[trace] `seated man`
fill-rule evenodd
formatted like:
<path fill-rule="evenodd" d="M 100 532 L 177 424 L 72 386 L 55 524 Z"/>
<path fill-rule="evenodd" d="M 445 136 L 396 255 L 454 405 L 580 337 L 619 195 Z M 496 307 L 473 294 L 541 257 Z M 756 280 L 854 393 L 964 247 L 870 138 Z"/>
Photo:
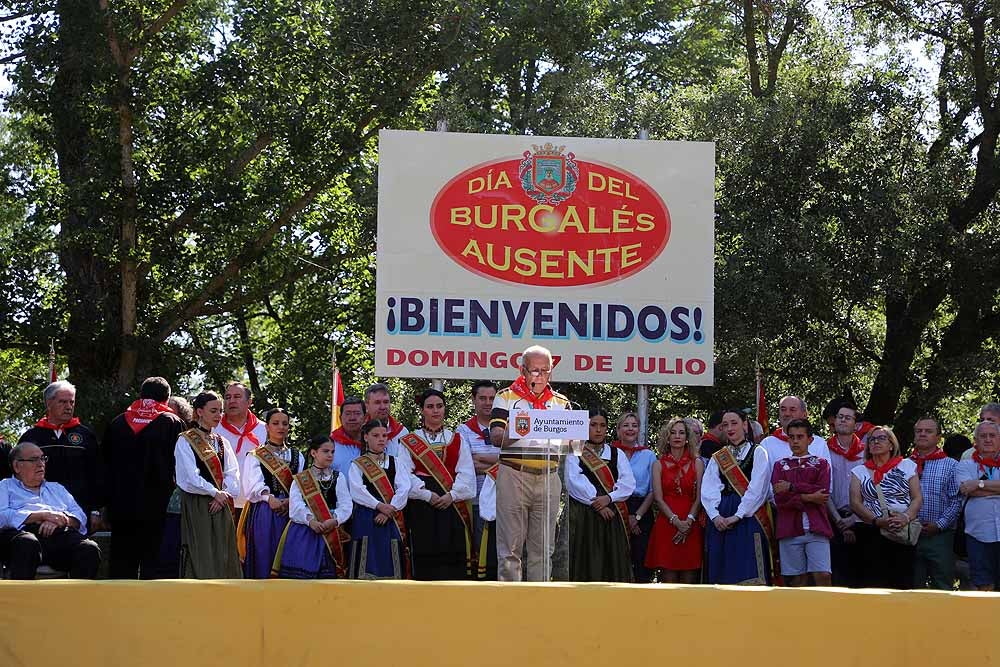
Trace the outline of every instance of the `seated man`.
<path fill-rule="evenodd" d="M 86 539 L 86 514 L 70 494 L 61 484 L 45 481 L 45 466 L 47 458 L 39 447 L 29 442 L 23 442 L 12 448 L 9 459 L 14 477 L 0 481 L 0 560 L 6 562 L 12 579 L 33 579 L 38 566 L 43 563 L 55 569 L 68 571 L 73 578 L 95 578 L 102 554 L 96 543 Z"/>

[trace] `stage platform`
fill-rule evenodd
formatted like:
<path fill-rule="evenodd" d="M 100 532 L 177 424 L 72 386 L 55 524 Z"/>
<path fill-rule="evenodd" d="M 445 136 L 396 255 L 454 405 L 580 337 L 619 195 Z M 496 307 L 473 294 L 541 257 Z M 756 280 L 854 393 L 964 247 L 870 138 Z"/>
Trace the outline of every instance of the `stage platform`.
<path fill-rule="evenodd" d="M 255 581 L 84 582 L 58 581 L 0 582 L 0 664 L 4 667 L 220 666 L 231 667 L 349 666 L 410 667 L 572 666 L 629 667 L 742 667 L 805 664 L 811 667 L 870 665 L 994 664 L 1000 660 L 1000 650 L 994 644 L 1000 611 L 1000 594 L 584 584 L 482 584 L 344 581 L 337 582 Z"/>

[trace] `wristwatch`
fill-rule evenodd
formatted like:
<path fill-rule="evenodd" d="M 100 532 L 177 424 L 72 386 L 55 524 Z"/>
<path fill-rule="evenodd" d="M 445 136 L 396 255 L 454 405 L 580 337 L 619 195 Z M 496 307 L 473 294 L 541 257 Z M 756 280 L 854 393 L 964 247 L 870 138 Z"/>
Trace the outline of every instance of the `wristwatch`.
<path fill-rule="evenodd" d="M 978 489 L 982 490 L 985 486 L 985 484 L 984 480 L 979 480 L 978 483 Z"/>
<path fill-rule="evenodd" d="M 641 521 L 642 517 L 642 515 L 638 513 L 634 515 L 636 522 L 637 522 Z"/>

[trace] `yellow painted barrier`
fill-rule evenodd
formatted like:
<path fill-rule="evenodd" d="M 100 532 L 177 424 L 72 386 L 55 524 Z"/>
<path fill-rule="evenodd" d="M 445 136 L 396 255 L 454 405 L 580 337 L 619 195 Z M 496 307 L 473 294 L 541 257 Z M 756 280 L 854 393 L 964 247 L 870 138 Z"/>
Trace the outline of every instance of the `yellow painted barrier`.
<path fill-rule="evenodd" d="M 209 666 L 251 667 L 370 665 L 385 667 L 593 666 L 610 667 L 743 667 L 791 665 L 843 667 L 859 665 L 989 665 L 1000 661 L 996 627 L 1000 616 L 1000 594 L 907 592 L 583 584 L 482 584 L 394 582 L 305 582 L 272 580 L 232 582 L 109 582 L 46 581 L 0 583 L 0 666 L 9 667 Z"/>

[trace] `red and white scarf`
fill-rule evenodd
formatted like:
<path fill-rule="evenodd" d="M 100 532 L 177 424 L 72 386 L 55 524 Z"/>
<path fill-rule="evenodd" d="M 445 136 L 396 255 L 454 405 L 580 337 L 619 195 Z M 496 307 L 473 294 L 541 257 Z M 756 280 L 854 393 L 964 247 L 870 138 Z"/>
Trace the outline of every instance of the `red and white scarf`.
<path fill-rule="evenodd" d="M 47 416 L 43 416 L 35 425 L 37 427 L 57 431 L 63 431 L 74 427 L 80 425 L 80 420 L 74 416 L 68 421 L 61 425 L 56 425 L 50 422 Z"/>
<path fill-rule="evenodd" d="M 126 410 L 124 414 L 125 420 L 132 430 L 134 434 L 138 435 L 142 430 L 161 414 L 172 411 L 167 403 L 158 402 L 153 399 L 140 399 L 133 402 Z"/>
<path fill-rule="evenodd" d="M 223 417 L 221 421 L 221 426 L 226 430 L 232 434 L 238 436 L 236 447 L 234 449 L 237 454 L 241 451 L 244 439 L 253 444 L 254 448 L 258 447 L 261 443 L 257 437 L 253 432 L 254 428 L 259 424 L 258 418 L 249 410 L 242 431 L 230 423 L 225 415 Z"/>

